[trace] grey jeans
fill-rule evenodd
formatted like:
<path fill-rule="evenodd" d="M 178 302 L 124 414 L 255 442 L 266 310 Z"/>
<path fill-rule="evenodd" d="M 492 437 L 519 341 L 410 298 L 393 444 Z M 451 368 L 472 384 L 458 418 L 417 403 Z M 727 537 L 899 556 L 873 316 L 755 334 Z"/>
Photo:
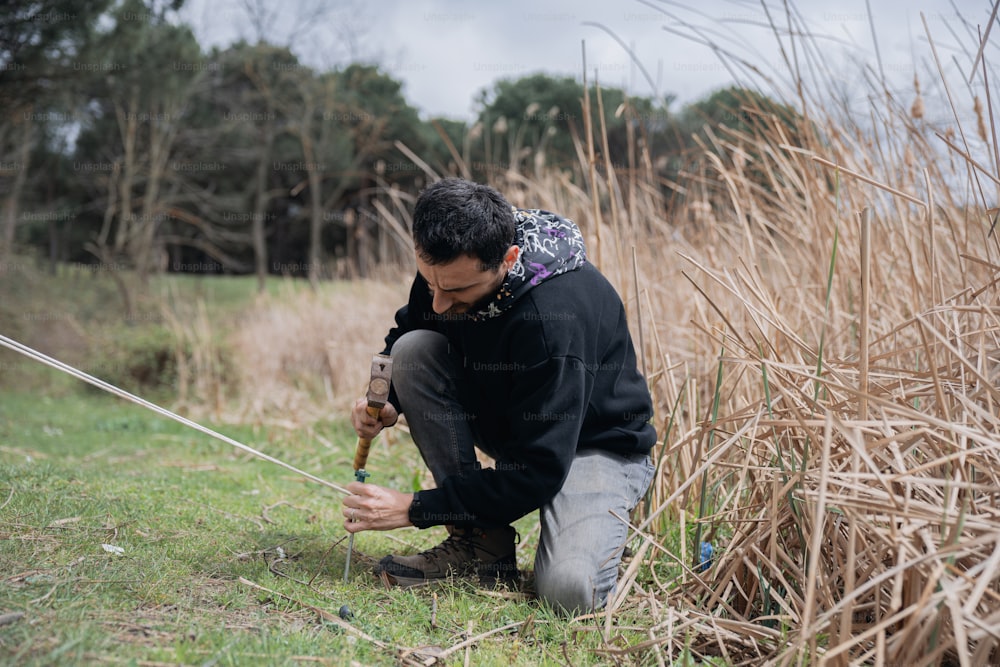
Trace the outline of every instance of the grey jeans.
<path fill-rule="evenodd" d="M 553 607 L 570 612 L 584 612 L 604 607 L 614 587 L 628 529 L 611 511 L 624 518 L 638 503 L 652 480 L 654 467 L 647 454 L 624 456 L 596 450 L 577 453 L 562 488 L 550 502 L 540 508 L 541 535 L 534 565 L 536 586 L 539 596 Z M 476 466 L 476 445 L 492 456 L 488 443 L 475 434 L 475 419 L 462 404 L 463 379 L 459 371 L 460 361 L 442 334 L 418 329 L 401 336 L 393 346 L 393 384 L 413 438 L 436 482 Z"/>

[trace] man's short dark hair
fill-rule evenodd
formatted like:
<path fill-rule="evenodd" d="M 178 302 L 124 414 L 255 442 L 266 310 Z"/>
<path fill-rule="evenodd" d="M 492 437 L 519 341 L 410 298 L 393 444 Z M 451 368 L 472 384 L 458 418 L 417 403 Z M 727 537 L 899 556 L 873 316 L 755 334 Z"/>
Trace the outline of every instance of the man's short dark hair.
<path fill-rule="evenodd" d="M 434 183 L 422 191 L 416 202 L 413 219 L 413 234 L 416 250 L 422 260 L 432 265 L 448 263 L 462 255 L 468 255 L 478 258 L 484 271 L 495 271 L 500 265 L 508 248 L 513 244 L 516 224 L 511 206 L 501 194 L 492 187 L 458 178 L 447 178 Z"/>

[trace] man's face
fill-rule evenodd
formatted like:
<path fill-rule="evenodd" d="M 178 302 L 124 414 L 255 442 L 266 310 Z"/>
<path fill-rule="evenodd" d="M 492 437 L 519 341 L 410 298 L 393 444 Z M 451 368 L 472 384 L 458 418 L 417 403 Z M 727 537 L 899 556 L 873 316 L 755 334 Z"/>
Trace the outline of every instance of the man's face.
<path fill-rule="evenodd" d="M 493 295 L 501 285 L 507 273 L 518 257 L 519 250 L 518 246 L 510 246 L 501 265 L 494 271 L 484 271 L 478 258 L 467 255 L 462 255 L 445 264 L 428 264 L 417 252 L 416 261 L 418 271 L 427 283 L 433 300 L 432 306 L 434 313 L 452 315 L 465 313 L 484 299 Z"/>

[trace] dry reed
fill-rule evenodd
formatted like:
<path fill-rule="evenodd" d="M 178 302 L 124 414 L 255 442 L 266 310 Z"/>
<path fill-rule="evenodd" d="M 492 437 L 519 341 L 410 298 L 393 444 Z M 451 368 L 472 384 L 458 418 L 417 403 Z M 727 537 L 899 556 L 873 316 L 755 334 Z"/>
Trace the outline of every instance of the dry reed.
<path fill-rule="evenodd" d="M 996 199 L 996 149 L 983 141 L 981 97 L 949 101 L 976 110 L 977 132 L 966 133 L 959 118 L 937 128 L 907 112 L 874 76 L 868 111 L 823 104 L 820 81 L 797 80 L 799 119 L 795 125 L 748 100 L 741 112 L 757 119 L 748 130 L 709 126 L 681 184 L 686 195 L 670 206 L 644 169 L 608 171 L 598 179 L 590 166 L 598 130 L 579 138 L 580 167 L 572 181 L 560 173 L 529 176 L 509 170 L 493 180 L 516 204 L 549 208 L 573 217 L 600 251 L 601 266 L 626 300 L 657 405 L 659 467 L 651 503 L 638 511 L 638 533 L 658 548 L 641 550 L 646 564 L 674 558 L 663 545 L 670 524 L 685 517 L 715 543 L 717 556 L 707 573 L 686 567 L 685 583 L 659 582 L 643 595 L 631 569 L 617 600 L 669 615 L 650 629 L 650 641 L 615 654 L 687 650 L 697 655 L 719 655 L 736 664 L 982 664 L 1000 660 L 1000 304 L 1000 248 L 988 214 Z M 815 55 L 815 45 L 803 38 L 801 57 Z"/>
<path fill-rule="evenodd" d="M 989 144 L 943 142 L 947 136 L 965 136 L 959 121 L 937 129 L 906 116 L 883 91 L 873 91 L 871 116 L 884 120 L 869 132 L 852 131 L 847 109 L 812 114 L 795 128 L 755 107 L 742 109 L 760 118 L 752 131 L 712 128 L 701 162 L 686 185 L 699 195 L 661 217 L 658 211 L 626 210 L 623 214 L 648 225 L 639 260 L 658 343 L 647 346 L 664 443 L 652 510 L 639 527 L 645 529 L 688 510 L 706 484 L 716 500 L 700 520 L 716 538 L 717 556 L 710 571 L 694 575 L 681 587 L 662 587 L 662 601 L 693 623 L 679 634 L 677 621 L 661 643 L 748 664 L 982 664 L 1000 659 L 1000 327 L 998 242 L 989 232 L 988 210 L 997 197 L 981 186 L 998 174 Z M 612 270 L 624 295 L 634 291 L 626 273 Z M 864 239 L 861 211 L 871 218 L 870 238 Z M 682 273 L 693 289 L 678 297 Z M 713 418 L 708 407 L 714 398 L 721 403 Z M 719 618 L 732 634 L 719 636 Z"/>
<path fill-rule="evenodd" d="M 879 72 L 867 71 L 869 108 L 856 110 L 823 99 L 831 79 L 815 42 L 798 36 L 788 71 L 810 71 L 791 85 L 799 118 L 791 123 L 749 99 L 740 112 L 756 119 L 748 128 L 707 127 L 676 188 L 684 195 L 667 201 L 640 136 L 628 168 L 594 170 L 597 128 L 576 139 L 580 163 L 573 174 L 546 170 L 493 172 L 492 181 L 514 204 L 556 210 L 580 223 L 602 268 L 624 297 L 656 404 L 658 470 L 648 502 L 633 517 L 647 576 L 632 567 L 612 608 L 649 611 L 649 639 L 632 647 L 608 647 L 613 658 L 650 652 L 657 663 L 680 652 L 720 656 L 734 664 L 981 664 L 1000 661 L 1000 245 L 991 227 L 1000 179 L 995 142 L 982 119 L 995 117 L 985 76 L 992 50 L 977 43 L 964 55 L 982 67 L 965 100 L 939 82 L 952 108 L 974 110 L 976 132 L 965 132 L 957 110 L 952 121 L 933 126 L 927 121 L 929 89 L 918 90 L 920 113 L 913 113 L 887 89 Z M 236 337 L 238 349 L 261 360 L 243 381 L 252 411 L 291 410 L 308 401 L 303 378 L 319 370 L 335 393 L 355 393 L 376 336 L 381 336 L 404 292 L 363 284 L 370 310 L 357 309 L 358 298 L 303 293 L 262 303 Z M 712 568 L 700 573 L 684 557 L 682 581 L 660 581 L 656 564 L 679 560 L 665 544 L 673 523 L 686 522 L 716 546 Z M 407 229 L 404 209 L 379 209 L 387 229 Z M 792 6 L 785 19 L 798 35 L 810 35 Z M 747 63 L 720 49 L 734 71 L 748 71 Z M 698 554 L 697 542 L 680 551 Z"/>

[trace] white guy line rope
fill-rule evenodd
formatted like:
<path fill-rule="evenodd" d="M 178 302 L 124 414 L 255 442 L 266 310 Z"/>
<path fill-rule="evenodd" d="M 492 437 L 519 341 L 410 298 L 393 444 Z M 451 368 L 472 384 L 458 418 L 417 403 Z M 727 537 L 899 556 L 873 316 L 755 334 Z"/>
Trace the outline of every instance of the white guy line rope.
<path fill-rule="evenodd" d="M 93 376 L 0 334 L 0 344 L 8 348 L 51 367 L 64 372 L 108 392 L 137 404 L 175 421 L 199 431 L 264 460 L 275 464 L 317 483 L 345 494 L 351 494 L 343 487 L 322 479 L 241 443 L 231 438 L 179 415 Z"/>

